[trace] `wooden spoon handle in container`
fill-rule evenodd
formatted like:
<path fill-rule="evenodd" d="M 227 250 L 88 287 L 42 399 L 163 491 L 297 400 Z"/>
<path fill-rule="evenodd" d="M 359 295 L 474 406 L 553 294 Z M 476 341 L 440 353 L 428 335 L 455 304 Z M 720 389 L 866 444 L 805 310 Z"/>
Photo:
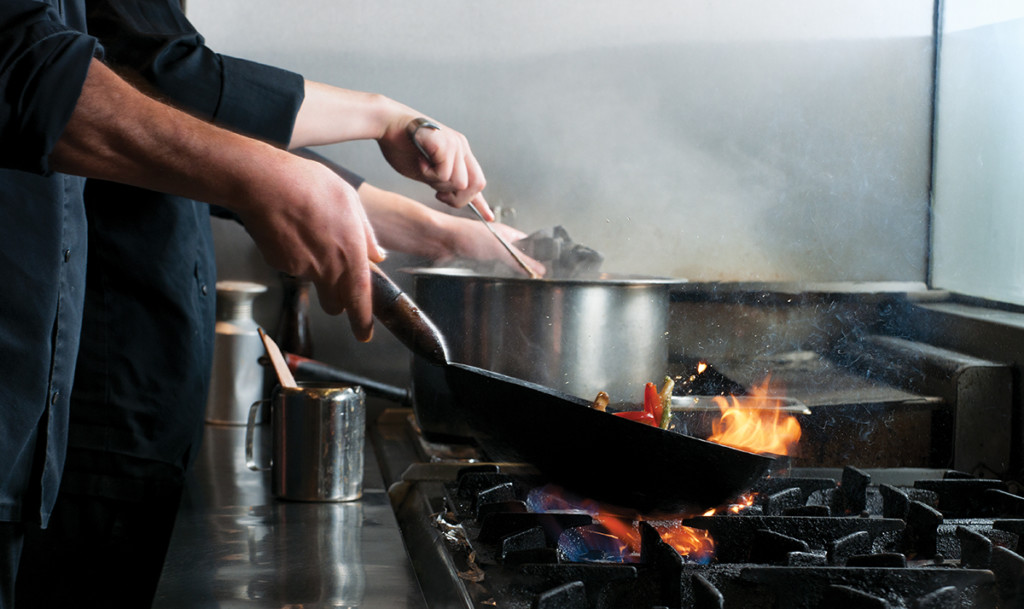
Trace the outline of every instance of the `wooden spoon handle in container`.
<path fill-rule="evenodd" d="M 437 327 L 421 309 L 375 264 L 370 262 L 374 315 L 395 337 L 414 353 L 437 365 L 446 365 L 448 361 L 448 353 L 444 339 Z"/>
<path fill-rule="evenodd" d="M 275 341 L 261 328 L 258 328 L 258 332 L 281 386 L 288 388 L 296 388 L 297 384 L 289 368 L 283 355 Z"/>

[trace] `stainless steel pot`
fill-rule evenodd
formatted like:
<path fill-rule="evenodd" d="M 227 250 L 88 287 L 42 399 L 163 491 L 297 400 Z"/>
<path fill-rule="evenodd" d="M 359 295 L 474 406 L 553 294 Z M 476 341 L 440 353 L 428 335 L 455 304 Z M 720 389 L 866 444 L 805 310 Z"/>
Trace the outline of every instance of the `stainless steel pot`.
<path fill-rule="evenodd" d="M 465 269 L 427 268 L 406 270 L 414 276 L 413 298 L 439 328 L 447 342 L 450 360 L 489 370 L 545 386 L 586 399 L 593 399 L 599 390 L 608 392 L 612 401 L 641 401 L 644 382 L 662 380 L 667 366 L 668 288 L 679 280 L 633 276 L 603 275 L 593 279 L 537 279 L 479 276 Z M 442 369 L 413 356 L 412 375 L 414 410 L 419 424 L 428 438 L 451 441 L 469 436 L 468 428 L 454 409 Z"/>

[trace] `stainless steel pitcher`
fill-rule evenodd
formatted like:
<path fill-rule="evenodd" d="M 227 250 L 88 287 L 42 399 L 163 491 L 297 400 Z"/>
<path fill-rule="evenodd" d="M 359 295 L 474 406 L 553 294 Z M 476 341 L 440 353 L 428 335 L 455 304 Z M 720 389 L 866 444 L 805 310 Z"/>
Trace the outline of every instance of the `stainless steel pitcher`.
<path fill-rule="evenodd" d="M 257 332 L 258 326 L 252 315 L 252 306 L 256 297 L 266 291 L 267 287 L 261 284 L 237 281 L 218 281 L 217 286 L 217 319 L 212 368 L 205 417 L 207 423 L 230 425 L 244 425 L 246 421 L 246 410 L 252 402 L 264 396 L 264 369 L 257 360 L 264 354 L 264 347 Z"/>
<path fill-rule="evenodd" d="M 301 383 L 296 388 L 278 387 L 269 401 L 271 405 L 270 425 L 272 436 L 271 463 L 268 468 L 257 464 L 254 457 L 253 441 L 260 409 L 268 400 L 257 401 L 250 407 L 246 438 L 246 458 L 248 467 L 254 471 L 271 470 L 273 496 L 283 499 L 303 501 L 350 501 L 362 496 L 365 426 L 365 400 L 362 388 L 357 386 L 317 383 Z"/>

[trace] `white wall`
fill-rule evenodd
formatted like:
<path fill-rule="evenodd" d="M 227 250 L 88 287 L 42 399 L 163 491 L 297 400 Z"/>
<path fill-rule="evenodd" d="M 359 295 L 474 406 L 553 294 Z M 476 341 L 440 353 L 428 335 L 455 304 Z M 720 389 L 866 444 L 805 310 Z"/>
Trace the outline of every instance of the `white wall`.
<path fill-rule="evenodd" d="M 381 92 L 439 118 L 468 135 L 489 179 L 488 201 L 518 210 L 517 226 L 528 231 L 557 224 L 607 256 L 606 270 L 671 276 L 693 280 L 923 281 L 926 275 L 932 67 L 932 0 L 769 0 L 660 0 L 571 2 L 460 0 L 360 2 L 349 0 L 188 0 L 188 14 L 214 49 L 296 70 L 311 78 L 351 88 Z M 331 146 L 323 152 L 385 187 L 429 201 L 429 191 L 390 172 L 372 143 Z M 258 273 L 258 257 L 233 227 L 219 227 L 222 276 Z"/>
<path fill-rule="evenodd" d="M 608 269 L 700 279 L 920 280 L 924 278 L 931 74 L 931 0 L 898 3 L 734 0 L 713 3 L 658 0 L 551 3 L 538 0 L 512 3 L 465 0 L 410 2 L 188 0 L 189 15 L 215 49 L 294 69 L 312 78 L 353 88 L 382 92 L 433 115 L 467 133 L 489 176 L 489 200 L 518 209 L 520 227 L 529 230 L 556 224 L 608 254 Z M 430 200 L 427 190 L 392 175 L 371 145 L 346 145 L 327 151 L 380 184 Z"/>
<path fill-rule="evenodd" d="M 939 77 L 934 206 L 933 285 L 995 300 L 1024 304 L 1024 109 L 1024 4 L 1009 0 L 946 0 L 945 21 Z"/>

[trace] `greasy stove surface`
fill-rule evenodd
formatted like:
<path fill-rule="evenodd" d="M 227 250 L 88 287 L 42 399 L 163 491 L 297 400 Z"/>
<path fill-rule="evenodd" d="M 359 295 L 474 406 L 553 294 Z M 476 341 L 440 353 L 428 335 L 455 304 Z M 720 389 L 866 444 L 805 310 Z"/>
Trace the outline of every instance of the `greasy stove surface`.
<path fill-rule="evenodd" d="M 363 498 L 349 502 L 290 502 L 273 498 L 269 471 L 255 472 L 246 467 L 245 427 L 208 425 L 176 522 L 153 609 L 197 609 L 309 607 L 352 607 L 386 609 L 422 609 L 426 606 L 404 550 L 400 531 L 378 470 L 374 452 L 367 446 Z M 261 449 L 268 450 L 271 433 L 257 433 L 265 441 Z M 257 457 L 264 460 L 266 453 L 258 450 Z"/>
<path fill-rule="evenodd" d="M 736 513 L 650 518 L 633 527 L 638 547 L 616 552 L 590 542 L 579 547 L 580 531 L 606 528 L 611 519 L 585 503 L 538 508 L 536 497 L 543 484 L 527 465 L 479 463 L 471 448 L 431 445 L 418 437 L 406 411 L 384 415 L 375 434 L 385 476 L 396 475 L 390 494 L 404 538 L 430 607 L 587 608 L 770 608 L 867 607 L 883 609 L 966 608 L 1002 609 L 1024 605 L 1024 566 L 1020 536 L 1024 529 L 1024 500 L 1002 482 L 935 470 L 909 469 L 862 470 L 857 468 L 780 472 L 759 484 L 751 505 Z M 689 526 L 714 539 L 714 556 L 673 548 L 664 531 Z"/>

